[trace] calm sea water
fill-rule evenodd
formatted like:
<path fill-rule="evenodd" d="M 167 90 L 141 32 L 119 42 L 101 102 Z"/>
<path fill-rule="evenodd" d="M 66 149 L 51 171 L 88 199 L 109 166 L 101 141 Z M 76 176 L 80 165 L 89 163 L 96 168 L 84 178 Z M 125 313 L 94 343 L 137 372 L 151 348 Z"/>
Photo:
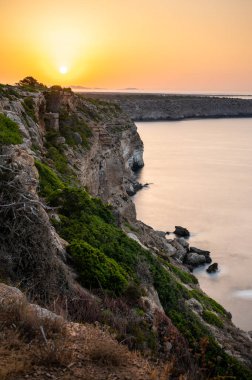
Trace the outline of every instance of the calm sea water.
<path fill-rule="evenodd" d="M 199 248 L 210 250 L 213 261 L 219 263 L 220 270 L 217 274 L 211 275 L 207 274 L 204 267 L 197 269 L 194 273 L 198 278 L 202 289 L 219 302 L 233 314 L 233 323 L 246 330 L 252 330 L 252 119 L 232 119 L 190 120 L 174 122 L 137 122 L 138 131 L 144 143 L 144 156 L 145 166 L 141 171 L 139 175 L 141 183 L 152 183 L 149 187 L 142 190 L 134 197 L 137 211 L 137 218 L 157 229 L 167 231 L 173 231 L 176 224 L 186 227 L 191 231 L 190 244 Z"/>

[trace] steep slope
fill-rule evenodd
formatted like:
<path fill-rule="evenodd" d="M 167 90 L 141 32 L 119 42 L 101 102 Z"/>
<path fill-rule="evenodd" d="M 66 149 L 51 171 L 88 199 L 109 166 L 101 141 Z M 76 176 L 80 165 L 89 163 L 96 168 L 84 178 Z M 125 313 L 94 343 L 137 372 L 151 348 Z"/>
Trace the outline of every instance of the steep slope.
<path fill-rule="evenodd" d="M 247 367 L 251 367 L 251 338 L 232 324 L 229 313 L 199 290 L 196 278 L 183 265 L 183 259 L 188 253 L 188 244 L 182 239 L 168 240 L 158 232 L 136 220 L 134 206 L 129 195 L 137 186 L 134 171 L 143 165 L 142 155 L 143 147 L 135 126 L 117 105 L 98 100 L 89 100 L 57 87 L 48 90 L 28 92 L 23 88 L 6 87 L 1 87 L 0 110 L 2 117 L 0 135 L 4 136 L 1 147 L 1 236 L 1 279 L 12 284 L 17 283 L 41 304 L 50 305 L 66 312 L 71 319 L 90 322 L 99 321 L 110 326 L 118 340 L 125 342 L 131 348 L 140 350 L 165 362 L 174 363 L 172 373 L 173 379 L 183 375 L 193 379 L 220 376 L 232 376 L 238 379 L 248 379 L 252 376 Z M 14 124 L 10 126 L 10 118 Z"/>

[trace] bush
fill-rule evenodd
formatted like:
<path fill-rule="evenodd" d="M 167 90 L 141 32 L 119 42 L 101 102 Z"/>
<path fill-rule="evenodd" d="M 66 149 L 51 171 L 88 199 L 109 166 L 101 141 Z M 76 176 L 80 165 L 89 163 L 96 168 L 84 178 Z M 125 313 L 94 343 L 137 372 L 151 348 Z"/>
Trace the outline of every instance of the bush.
<path fill-rule="evenodd" d="M 22 105 L 25 110 L 26 114 L 32 118 L 36 123 L 37 121 L 37 119 L 35 113 L 34 106 L 34 102 L 33 98 L 29 96 L 29 97 L 24 98 Z"/>
<path fill-rule="evenodd" d="M 96 346 L 91 349 L 89 354 L 91 361 L 96 362 L 96 363 L 101 365 L 102 366 L 120 366 L 125 365 L 126 362 L 127 364 L 128 359 L 128 355 L 127 350 L 124 346 L 120 345 L 114 341 L 110 340 L 104 340 L 101 344 Z"/>
<path fill-rule="evenodd" d="M 230 313 L 229 313 L 219 304 L 214 300 L 206 295 L 200 290 L 195 289 L 191 291 L 190 290 L 191 297 L 196 299 L 206 308 L 211 310 L 221 315 L 222 316 L 230 319 Z"/>
<path fill-rule="evenodd" d="M 214 313 L 210 311 L 206 310 L 204 310 L 202 316 L 205 321 L 210 324 L 220 328 L 223 328 L 224 325 L 221 319 Z"/>
<path fill-rule="evenodd" d="M 81 145 L 84 147 L 88 147 L 89 143 L 89 139 L 92 135 L 92 132 L 89 126 L 84 121 L 79 119 L 76 115 L 72 114 L 65 113 L 61 113 L 60 116 L 60 120 L 59 118 L 60 125 L 59 130 L 61 135 L 66 138 L 66 143 L 71 146 L 75 146 L 79 144 L 76 140 L 75 134 L 78 133 L 82 140 Z"/>
<path fill-rule="evenodd" d="M 34 78 L 32 76 L 28 76 L 18 82 L 17 85 L 27 91 L 31 91 L 31 92 L 35 91 L 39 91 L 47 89 L 46 88 L 46 86 L 44 84 L 40 83 Z"/>
<path fill-rule="evenodd" d="M 64 188 L 64 184 L 63 183 L 51 168 L 45 164 L 37 160 L 35 162 L 36 167 L 38 170 L 40 178 L 40 194 L 43 196 L 48 196 L 53 192 L 59 189 L 63 189 Z"/>
<path fill-rule="evenodd" d="M 3 114 L 0 113 L 0 144 L 21 144 L 23 139 L 17 123 L 16 123 L 7 117 Z"/>
<path fill-rule="evenodd" d="M 127 285 L 127 274 L 113 259 L 109 258 L 99 250 L 82 241 L 75 241 L 68 247 L 68 251 L 71 255 L 79 275 L 79 280 L 84 286 L 94 288 L 100 288 L 114 292 L 116 294 L 121 294 Z"/>
<path fill-rule="evenodd" d="M 165 266 L 166 264 L 176 276 L 177 275 L 182 282 L 186 284 L 198 284 L 198 282 L 197 278 L 193 275 L 173 265 L 169 263 L 165 262 Z"/>

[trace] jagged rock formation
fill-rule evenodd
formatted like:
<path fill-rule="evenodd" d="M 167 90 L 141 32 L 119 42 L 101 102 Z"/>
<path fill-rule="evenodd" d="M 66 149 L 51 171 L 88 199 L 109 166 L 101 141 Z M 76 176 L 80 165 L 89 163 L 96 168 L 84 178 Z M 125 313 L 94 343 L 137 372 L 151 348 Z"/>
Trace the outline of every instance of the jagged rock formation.
<path fill-rule="evenodd" d="M 89 99 L 60 89 L 41 92 L 28 92 L 21 88 L 6 87 L 0 90 L 0 112 L 18 124 L 24 141 L 18 145 L 2 144 L 0 156 L 1 194 L 0 216 L 2 229 L 0 234 L 1 244 L 0 253 L 2 282 L 17 283 L 42 305 L 59 299 L 66 304 L 71 317 L 81 311 L 87 321 L 98 320 L 112 324 L 113 329 L 118 330 L 131 348 L 152 349 L 161 360 L 176 360 L 177 375 L 188 373 L 188 378 L 195 379 L 219 373 L 221 365 L 230 375 L 239 373 L 240 379 L 251 378 L 247 369 L 240 368 L 234 358 L 252 368 L 251 355 L 252 341 L 249 335 L 237 329 L 231 322 L 229 313 L 201 292 L 195 279 L 183 265 L 184 260 L 190 254 L 188 242 L 182 238 L 167 240 L 163 232 L 156 231 L 136 219 L 134 204 L 129 196 L 137 185 L 134 171 L 143 166 L 143 146 L 134 124 L 117 105 L 94 99 Z M 94 272 L 108 289 L 120 292 L 127 285 L 122 299 L 109 298 L 109 294 L 93 293 L 79 285 L 85 283 L 85 269 L 90 263 L 87 259 L 94 256 L 98 271 Z M 208 348 L 211 353 L 212 367 L 206 368 L 189 349 L 189 345 L 202 352 Z M 112 205 L 115 222 L 111 218 L 108 208 L 92 199 L 83 190 L 84 186 L 93 195 Z M 191 255 L 206 257 L 195 248 L 191 248 Z M 79 251 L 88 253 L 84 266 Z M 204 348 L 200 346 L 202 337 L 207 337 Z M 110 282 L 114 281 L 117 275 L 115 288 L 110 288 Z M 78 271 L 78 266 L 83 264 L 83 271 Z M 104 265 L 99 273 L 100 261 Z M 68 202 L 72 202 L 69 211 Z M 195 376 L 195 367 L 199 370 Z M 111 267 L 116 271 L 111 274 Z"/>

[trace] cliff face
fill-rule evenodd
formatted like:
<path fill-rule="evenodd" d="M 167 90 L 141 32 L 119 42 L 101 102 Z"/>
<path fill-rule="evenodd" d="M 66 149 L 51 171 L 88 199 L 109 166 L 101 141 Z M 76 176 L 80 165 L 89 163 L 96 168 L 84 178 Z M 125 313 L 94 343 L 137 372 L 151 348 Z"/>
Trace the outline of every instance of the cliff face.
<path fill-rule="evenodd" d="M 78 165 L 80 173 L 79 178 L 82 185 L 87 187 L 90 193 L 101 198 L 103 201 L 113 204 L 118 210 L 120 215 L 130 218 L 135 218 L 135 207 L 127 195 L 128 192 L 133 191 L 136 182 L 132 168 L 133 169 L 139 168 L 143 166 L 143 157 L 142 159 L 143 147 L 141 141 L 134 125 L 125 120 L 117 125 L 106 123 L 92 126 L 93 136 L 91 146 L 88 152 L 84 155 L 79 157 L 79 161 Z M 121 127 L 126 122 L 126 129 Z"/>
<path fill-rule="evenodd" d="M 10 225 L 2 231 L 2 237 L 5 242 L 1 247 L 1 273 L 14 281 L 21 281 L 24 287 L 30 289 L 35 298 L 52 299 L 59 292 L 75 293 L 74 275 L 65 264 L 65 242 L 58 235 L 49 220 L 50 210 L 40 200 L 37 192 L 39 188 L 39 179 L 34 160 L 45 160 L 59 167 L 62 175 L 78 177 L 78 181 L 94 196 L 98 196 L 105 202 L 113 205 L 117 215 L 118 222 L 123 218 L 135 220 L 135 207 L 127 192 L 133 192 L 136 185 L 134 170 L 143 166 L 143 144 L 132 121 L 118 108 L 102 102 L 89 102 L 67 91 L 37 92 L 28 92 L 20 88 L 13 90 L 10 86 L 0 92 L 0 112 L 16 123 L 21 131 L 23 142 L 18 145 L 1 145 L 0 167 L 7 172 L 2 173 L 2 204 L 17 202 L 18 212 L 11 207 L 2 216 L 2 226 L 8 219 Z M 15 249 L 15 239 L 20 240 L 20 231 L 22 231 L 22 243 L 24 248 L 31 233 L 35 238 L 29 242 L 40 252 L 41 259 L 37 261 L 32 252 L 33 247 L 27 248 L 27 256 L 22 253 L 22 248 Z M 65 131 L 71 128 L 73 123 L 84 126 L 87 130 L 88 142 L 83 141 L 85 137 L 76 132 L 71 137 Z M 22 221 L 18 230 L 14 229 L 15 219 Z M 15 192 L 13 191 L 11 183 L 15 183 Z M 4 238 L 11 233 L 12 239 Z M 60 161 L 64 161 L 64 166 L 60 165 Z"/>
<path fill-rule="evenodd" d="M 229 313 L 200 290 L 196 280 L 182 264 L 183 258 L 188 252 L 190 246 L 183 239 L 167 240 L 163 234 L 136 220 L 134 204 L 129 196 L 137 186 L 134 171 L 143 166 L 143 146 L 134 124 L 118 105 L 97 99 L 90 99 L 62 90 L 48 90 L 44 92 L 28 92 L 23 89 L 6 87 L 0 91 L 0 112 L 15 122 L 21 133 L 23 142 L 1 143 L 0 167 L 1 171 L 1 242 L 0 255 L 1 265 L 0 278 L 13 284 L 20 283 L 22 288 L 43 305 L 59 299 L 67 304 L 68 312 L 79 320 L 100 321 L 111 325 L 118 334 L 118 339 L 128 341 L 131 348 L 151 349 L 163 360 L 177 360 L 176 367 L 180 374 L 189 373 L 188 378 L 194 379 L 216 374 L 239 374 L 237 379 L 251 378 L 248 371 L 241 369 L 233 357 L 251 367 L 252 341 L 248 334 L 240 331 L 232 324 Z M 207 349 L 210 360 L 207 369 L 196 357 Z M 84 187 L 93 195 L 112 205 L 114 220 L 108 207 L 89 196 Z M 101 288 L 93 294 L 86 289 Z M 4 123 L 0 128 L 1 133 L 6 133 Z M 201 346 L 203 338 L 207 339 L 205 346 Z M 201 368 L 196 377 L 194 369 Z M 221 373 L 221 366 L 226 369 Z"/>

